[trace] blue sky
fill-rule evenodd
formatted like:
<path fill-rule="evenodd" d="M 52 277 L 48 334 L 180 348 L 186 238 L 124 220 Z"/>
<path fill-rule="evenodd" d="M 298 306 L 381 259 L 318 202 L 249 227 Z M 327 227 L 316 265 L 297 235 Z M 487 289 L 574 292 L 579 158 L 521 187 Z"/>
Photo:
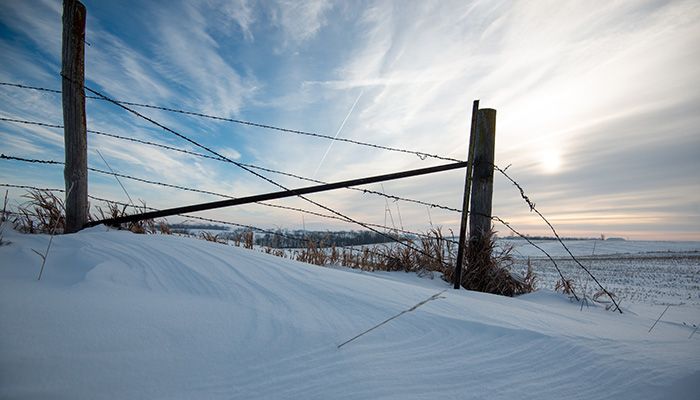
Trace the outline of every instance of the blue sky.
<path fill-rule="evenodd" d="M 86 84 L 117 99 L 184 109 L 459 158 L 465 158 L 472 100 L 498 111 L 496 163 L 506 167 L 563 235 L 576 236 L 620 236 L 631 238 L 700 240 L 700 69 L 700 5 L 695 1 L 393 1 L 205 1 L 129 2 L 87 1 Z M 323 140 L 141 108 L 142 113 L 238 161 L 330 181 L 435 165 L 440 161 Z M 55 0 L 2 1 L 0 12 L 0 81 L 60 89 L 61 3 Z M 115 171 L 140 177 L 238 196 L 278 190 L 232 165 L 89 134 L 89 165 L 107 169 L 95 150 L 99 150 Z M 313 199 L 362 221 L 391 224 L 387 207 L 396 226 L 422 231 L 431 223 L 457 230 L 460 215 L 346 190 L 313 195 Z M 88 128 L 195 150 L 191 145 L 107 103 L 87 100 Z M 60 160 L 64 157 L 61 130 L 2 122 L 0 126 L 0 151 L 9 155 Z M 252 205 L 201 214 L 267 228 L 355 229 L 359 227 L 292 212 Z M 460 208 L 464 173 L 457 171 L 368 187 L 392 194 Z M 61 96 L 0 86 L 0 116 L 62 124 Z M 548 231 L 520 199 L 516 188 L 496 175 L 493 212 L 526 233 L 543 234 Z M 62 187 L 62 168 L 1 161 L 0 182 L 48 187 Z M 159 208 L 219 199 L 215 197 L 122 180 L 131 196 Z M 90 194 L 126 202 L 126 197 L 114 178 L 90 174 Z M 298 198 L 275 203 L 322 212 Z M 289 188 L 308 185 L 292 178 L 268 175 Z M 22 192 L 10 191 L 15 204 Z"/>

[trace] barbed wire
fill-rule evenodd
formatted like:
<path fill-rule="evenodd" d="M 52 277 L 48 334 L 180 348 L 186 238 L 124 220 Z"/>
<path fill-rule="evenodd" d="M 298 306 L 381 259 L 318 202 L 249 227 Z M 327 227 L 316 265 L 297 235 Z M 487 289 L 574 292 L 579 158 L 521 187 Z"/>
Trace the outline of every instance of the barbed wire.
<path fill-rule="evenodd" d="M 491 219 L 500 223 L 506 227 L 512 232 L 518 236 L 525 240 L 531 245 L 540 251 L 547 256 L 554 266 L 556 270 L 561 278 L 563 283 L 567 282 L 567 281 L 555 260 L 549 253 L 529 239 L 529 238 L 513 228 L 508 222 L 497 216 L 489 216 Z M 574 290 L 573 287 L 569 287 L 573 296 L 574 296 L 577 301 L 580 301 Z"/>
<path fill-rule="evenodd" d="M 108 99 L 104 96 L 84 86 L 89 91 L 96 96 L 85 96 L 85 98 L 112 102 L 120 105 L 141 107 L 192 116 L 233 123 L 281 132 L 324 139 L 328 140 L 348 143 L 388 151 L 414 155 L 423 160 L 430 158 L 447 161 L 458 162 L 464 161 L 457 159 L 419 151 L 410 150 L 364 142 L 356 140 L 300 130 L 285 128 L 272 125 L 231 118 L 218 116 L 197 112 L 167 107 L 114 99 Z M 0 85 L 5 86 L 41 91 L 52 93 L 63 93 L 58 90 L 26 85 L 6 82 L 0 82 Z"/>
<path fill-rule="evenodd" d="M 162 182 L 155 181 L 124 174 L 102 170 L 97 168 L 87 167 L 88 170 L 98 173 L 113 176 L 132 180 L 144 183 L 193 192 L 204 194 L 227 197 L 232 198 L 232 197 L 209 191 L 181 186 Z M 0 154 L 0 159 L 11 160 L 37 164 L 62 165 L 66 164 L 60 161 L 50 160 L 28 159 L 28 158 L 13 156 L 8 156 L 4 154 Z"/>
<path fill-rule="evenodd" d="M 4 187 L 20 189 L 35 190 L 39 191 L 56 192 L 65 192 L 65 190 L 63 189 L 51 188 L 39 188 L 34 186 L 24 185 L 9 184 L 5 183 L 0 183 L 0 186 Z"/>
<path fill-rule="evenodd" d="M 616 301 L 613 296 L 581 262 L 573 254 L 563 241 L 556 230 L 546 217 L 535 207 L 535 203 L 526 195 L 524 190 L 521 185 L 506 173 L 506 171 L 510 166 L 503 169 L 500 168 L 494 164 L 493 167 L 501 174 L 505 177 L 519 190 L 521 198 L 526 202 L 531 212 L 535 212 L 548 226 L 555 236 L 558 241 L 576 263 L 581 268 L 591 277 L 601 290 L 609 297 L 616 307 L 618 312 L 623 313 L 619 305 Z"/>
<path fill-rule="evenodd" d="M 41 164 L 51 164 L 62 165 L 65 163 L 61 162 L 52 160 L 47 160 L 31 159 L 20 157 L 12 156 L 8 156 L 3 153 L 4 154 L 0 154 L 0 159 L 19 161 L 30 163 Z"/>
<path fill-rule="evenodd" d="M 21 84 L 15 83 L 4 82 L 0 82 L 1 87 L 2 86 L 14 87 L 16 88 L 27 89 L 52 93 L 60 94 L 63 92 L 59 90 L 40 87 Z"/>
<path fill-rule="evenodd" d="M 229 162 L 220 158 L 188 150 L 149 141 L 123 136 L 101 131 L 92 130 L 88 129 L 87 132 L 126 141 L 134 142 L 194 156 L 227 163 Z M 345 189 L 381 196 L 396 201 L 402 201 L 453 212 L 462 213 L 459 209 L 434 203 L 388 194 L 374 190 L 353 187 L 349 187 Z M 291 173 L 267 168 L 251 164 L 241 163 L 241 164 L 254 169 L 290 177 L 309 182 L 320 184 L 328 184 L 328 182 Z M 63 125 L 58 125 L 32 121 L 1 117 L 0 121 L 10 122 L 54 128 L 63 129 Z"/>

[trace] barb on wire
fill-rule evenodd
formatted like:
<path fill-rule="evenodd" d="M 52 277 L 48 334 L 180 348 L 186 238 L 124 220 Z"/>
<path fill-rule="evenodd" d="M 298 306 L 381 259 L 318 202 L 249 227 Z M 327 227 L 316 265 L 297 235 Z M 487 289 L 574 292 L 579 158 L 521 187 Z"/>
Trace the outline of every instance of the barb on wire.
<path fill-rule="evenodd" d="M 113 99 L 109 99 L 105 96 L 84 86 L 87 90 L 96 96 L 85 96 L 86 98 L 107 101 L 118 105 L 131 106 L 153 109 L 186 115 L 227 122 L 281 132 L 324 139 L 329 140 L 348 143 L 382 150 L 414 155 L 423 160 L 430 158 L 448 161 L 459 162 L 463 160 L 423 152 L 369 143 L 356 140 L 299 130 L 286 128 L 243 120 L 218 116 L 197 112 L 146 104 Z M 5 82 L 0 82 L 0 85 L 33 90 L 55 93 L 61 93 L 61 91 L 52 89 Z M 68 79 L 64 75 L 64 79 Z"/>
<path fill-rule="evenodd" d="M 502 169 L 494 164 L 492 167 L 509 180 L 519 191 L 522 198 L 528 205 L 531 212 L 535 212 L 548 226 L 555 236 L 557 240 L 576 263 L 580 267 L 589 275 L 603 292 L 609 297 L 616 307 L 618 311 L 622 314 L 622 310 L 614 297 L 597 279 L 573 254 L 563 241 L 554 227 L 542 213 L 535 207 L 535 203 L 526 195 L 522 186 L 506 173 L 506 169 Z"/>

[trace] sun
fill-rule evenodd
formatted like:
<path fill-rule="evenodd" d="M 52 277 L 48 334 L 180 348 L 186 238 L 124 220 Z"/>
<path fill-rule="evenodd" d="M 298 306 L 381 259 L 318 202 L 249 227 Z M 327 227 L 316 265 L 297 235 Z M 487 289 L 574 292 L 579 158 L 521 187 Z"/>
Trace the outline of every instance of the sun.
<path fill-rule="evenodd" d="M 562 162 L 561 161 L 561 157 L 559 152 L 555 150 L 551 149 L 547 149 L 541 153 L 539 163 L 540 161 L 540 166 L 544 172 L 548 174 L 552 174 L 556 173 L 560 170 Z"/>

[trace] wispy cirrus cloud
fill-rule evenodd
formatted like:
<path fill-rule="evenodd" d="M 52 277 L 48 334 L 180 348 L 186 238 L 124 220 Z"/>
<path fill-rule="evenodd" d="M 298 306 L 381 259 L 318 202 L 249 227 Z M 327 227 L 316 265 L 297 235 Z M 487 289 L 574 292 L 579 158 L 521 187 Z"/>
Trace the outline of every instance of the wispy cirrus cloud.
<path fill-rule="evenodd" d="M 326 13 L 333 5 L 330 0 L 313 0 L 301 2 L 292 0 L 279 0 L 269 6 L 272 14 L 272 21 L 282 29 L 286 44 L 298 44 L 307 40 L 315 36 L 327 23 Z"/>

